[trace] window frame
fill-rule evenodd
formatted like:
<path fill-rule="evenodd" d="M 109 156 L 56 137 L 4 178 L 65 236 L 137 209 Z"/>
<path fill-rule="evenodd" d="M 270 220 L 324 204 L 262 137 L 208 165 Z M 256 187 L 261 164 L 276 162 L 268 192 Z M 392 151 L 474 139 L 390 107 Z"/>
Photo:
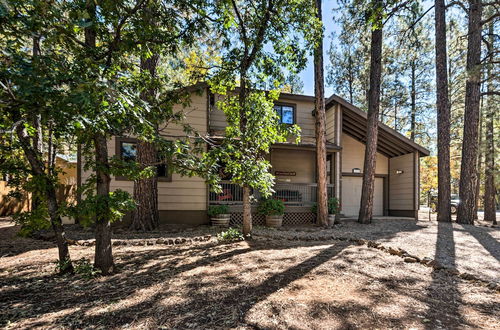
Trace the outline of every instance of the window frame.
<path fill-rule="evenodd" d="M 290 123 L 283 123 L 282 120 L 282 110 L 281 108 L 280 124 L 293 125 L 297 124 L 297 108 L 296 104 L 292 103 L 280 102 L 275 102 L 273 106 L 273 108 L 277 106 L 281 107 L 285 106 L 286 107 L 291 107 L 293 110 L 293 114 L 292 119 L 293 117 L 293 123 L 289 124 Z"/>
<path fill-rule="evenodd" d="M 120 160 L 124 159 L 122 157 L 121 149 L 122 143 L 133 143 L 137 145 L 139 139 L 127 137 L 115 137 L 115 154 Z M 172 174 L 170 162 L 168 162 L 164 165 L 166 165 L 166 169 L 167 175 L 165 176 L 157 176 L 158 183 L 159 182 L 172 182 Z M 123 176 L 115 176 L 115 180 L 118 181 L 135 181 Z"/>

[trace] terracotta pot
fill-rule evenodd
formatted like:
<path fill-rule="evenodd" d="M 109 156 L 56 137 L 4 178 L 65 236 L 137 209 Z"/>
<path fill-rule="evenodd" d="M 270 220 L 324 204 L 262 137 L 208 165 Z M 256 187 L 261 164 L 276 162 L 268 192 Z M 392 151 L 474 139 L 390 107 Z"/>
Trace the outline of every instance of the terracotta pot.
<path fill-rule="evenodd" d="M 266 217 L 266 226 L 274 228 L 282 227 L 283 215 L 269 215 L 267 216 Z"/>
<path fill-rule="evenodd" d="M 335 214 L 328 214 L 328 226 L 331 227 L 334 225 L 336 216 Z"/>
<path fill-rule="evenodd" d="M 229 227 L 230 221 L 230 214 L 219 214 L 219 215 L 212 217 L 211 218 L 211 222 L 212 226 Z"/>

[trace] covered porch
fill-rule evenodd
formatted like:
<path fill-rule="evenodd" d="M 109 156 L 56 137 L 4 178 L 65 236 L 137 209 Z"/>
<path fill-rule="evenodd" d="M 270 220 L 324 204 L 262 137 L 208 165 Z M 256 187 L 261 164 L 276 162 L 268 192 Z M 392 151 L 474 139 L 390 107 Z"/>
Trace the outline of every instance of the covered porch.
<path fill-rule="evenodd" d="M 316 216 L 311 211 L 312 206 L 316 203 L 317 195 L 315 150 L 311 147 L 300 145 L 298 146 L 278 145 L 272 148 L 269 157 L 272 166 L 271 171 L 276 176 L 274 191 L 270 197 L 284 201 L 285 206 L 284 225 L 294 225 L 314 223 Z M 228 205 L 231 213 L 231 224 L 237 225 L 242 223 L 242 187 L 223 180 L 222 185 L 222 193 L 217 194 L 213 192 L 209 192 L 209 205 L 218 205 L 223 204 Z M 339 150 L 330 148 L 327 159 L 328 191 L 328 197 L 337 197 L 335 186 L 335 158 L 334 154 Z M 255 190 L 252 193 L 254 200 L 252 204 L 253 225 L 263 225 L 265 221 L 264 217 L 257 214 L 257 208 L 258 202 L 263 196 L 261 192 Z"/>

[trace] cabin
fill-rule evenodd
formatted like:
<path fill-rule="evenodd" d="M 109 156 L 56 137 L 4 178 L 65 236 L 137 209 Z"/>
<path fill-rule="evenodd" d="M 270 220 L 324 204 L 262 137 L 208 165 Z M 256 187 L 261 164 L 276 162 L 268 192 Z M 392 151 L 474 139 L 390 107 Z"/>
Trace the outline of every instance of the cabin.
<path fill-rule="evenodd" d="M 282 93 L 275 107 L 282 123 L 297 124 L 301 129 L 301 143 L 275 144 L 268 156 L 276 179 L 273 196 L 284 201 L 285 207 L 284 225 L 312 223 L 316 220 L 311 208 L 316 200 L 315 130 L 314 97 L 305 95 Z M 366 134 L 366 113 L 340 97 L 333 95 L 326 99 L 327 168 L 328 180 L 328 195 L 340 199 L 342 216 L 355 217 L 359 213 Z M 419 158 L 429 155 L 429 151 L 380 122 L 379 131 L 374 202 L 374 216 L 392 216 L 417 218 L 419 205 Z M 193 225 L 210 223 L 207 214 L 208 205 L 227 204 L 231 212 L 231 223 L 236 224 L 242 223 L 242 189 L 228 181 L 222 181 L 222 193 L 213 193 L 203 179 L 198 177 L 183 177 L 165 166 L 158 171 L 158 204 L 161 222 Z M 184 111 L 187 122 L 202 135 L 215 140 L 223 135 L 226 122 L 224 113 L 215 106 L 220 95 L 212 95 L 206 85 L 193 86 L 190 106 L 184 109 L 180 105 L 175 109 Z M 110 156 L 115 155 L 124 159 L 134 159 L 136 140 L 132 137 L 114 137 L 107 142 Z M 111 190 L 120 189 L 133 193 L 133 181 L 120 177 L 113 177 L 111 183 Z M 161 130 L 167 139 L 184 134 L 179 126 L 171 125 Z M 80 161 L 78 168 L 78 179 L 79 185 L 87 179 L 91 173 L 83 171 Z M 264 224 L 264 218 L 256 214 L 252 217 L 255 225 Z M 254 190 L 254 196 L 259 199 L 260 193 Z"/>

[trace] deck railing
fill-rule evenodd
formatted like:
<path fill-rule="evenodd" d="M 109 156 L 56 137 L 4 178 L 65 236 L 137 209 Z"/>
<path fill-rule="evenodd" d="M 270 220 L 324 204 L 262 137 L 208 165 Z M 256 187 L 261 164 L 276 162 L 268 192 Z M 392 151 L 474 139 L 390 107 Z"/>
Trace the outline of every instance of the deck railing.
<path fill-rule="evenodd" d="M 317 184 L 313 183 L 276 183 L 274 187 L 274 193 L 272 194 L 272 198 L 281 199 L 287 206 L 299 206 L 306 207 L 311 206 L 316 202 L 317 196 Z M 221 184 L 222 188 L 222 193 L 217 194 L 213 192 L 210 192 L 209 200 L 210 204 L 242 205 L 242 198 L 243 194 L 240 186 L 233 184 L 227 181 L 223 181 Z M 328 184 L 328 196 L 331 197 L 334 195 L 334 188 L 332 184 Z M 257 191 L 253 191 L 253 195 L 256 199 L 260 199 L 263 195 Z"/>

